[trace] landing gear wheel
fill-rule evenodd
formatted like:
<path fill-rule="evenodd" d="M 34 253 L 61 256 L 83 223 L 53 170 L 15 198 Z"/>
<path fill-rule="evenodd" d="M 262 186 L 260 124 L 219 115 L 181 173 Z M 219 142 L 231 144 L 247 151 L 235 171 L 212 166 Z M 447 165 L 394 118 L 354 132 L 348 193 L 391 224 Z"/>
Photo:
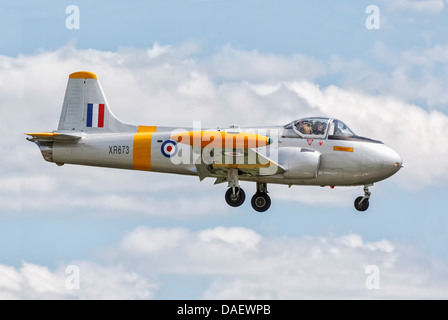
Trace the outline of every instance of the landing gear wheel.
<path fill-rule="evenodd" d="M 364 197 L 361 196 L 355 199 L 354 205 L 356 209 L 357 210 L 362 212 L 367 210 L 369 206 L 369 201 L 370 200 L 366 199 L 363 200 Z"/>
<path fill-rule="evenodd" d="M 244 203 L 245 199 L 245 193 L 243 189 L 241 188 L 236 188 L 238 187 L 233 188 L 231 187 L 226 191 L 225 195 L 225 199 L 228 205 L 235 207 L 241 206 Z"/>
<path fill-rule="evenodd" d="M 269 209 L 269 208 L 271 204 L 271 200 L 269 196 L 266 193 L 262 192 L 258 192 L 252 197 L 251 202 L 251 204 L 254 210 L 258 211 L 259 212 L 264 212 Z"/>

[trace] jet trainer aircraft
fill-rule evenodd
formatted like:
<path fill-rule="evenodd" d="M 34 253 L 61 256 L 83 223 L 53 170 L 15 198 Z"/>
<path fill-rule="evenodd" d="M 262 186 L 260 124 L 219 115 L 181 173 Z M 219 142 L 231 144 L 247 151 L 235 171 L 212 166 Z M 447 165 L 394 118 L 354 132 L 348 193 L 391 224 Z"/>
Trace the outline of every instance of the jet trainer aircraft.
<path fill-rule="evenodd" d="M 374 183 L 390 177 L 402 167 L 402 160 L 398 153 L 381 142 L 356 135 L 347 125 L 335 118 L 312 117 L 296 120 L 282 126 L 243 128 L 235 126 L 205 130 L 199 128 L 180 129 L 172 127 L 139 126 L 123 123 L 110 110 L 97 76 L 93 72 L 81 71 L 70 74 L 63 104 L 58 130 L 50 132 L 28 133 L 28 139 L 38 146 L 45 160 L 59 165 L 72 164 L 171 173 L 198 176 L 201 181 L 207 177 L 216 178 L 216 183 L 227 182 L 229 186 L 224 198 L 230 206 L 239 207 L 245 200 L 245 191 L 240 187 L 239 180 L 256 182 L 256 191 L 251 200 L 252 207 L 259 212 L 265 212 L 272 204 L 267 189 L 267 183 L 293 185 L 342 186 L 364 186 L 364 195 L 355 199 L 354 206 L 359 211 L 365 211 L 369 206 L 370 193 L 369 188 Z"/>

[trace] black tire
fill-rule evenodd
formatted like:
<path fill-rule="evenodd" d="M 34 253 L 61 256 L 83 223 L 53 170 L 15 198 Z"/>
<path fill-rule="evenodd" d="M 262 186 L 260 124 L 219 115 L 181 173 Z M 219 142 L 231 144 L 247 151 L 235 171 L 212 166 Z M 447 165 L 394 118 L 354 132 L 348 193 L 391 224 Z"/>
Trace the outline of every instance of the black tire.
<path fill-rule="evenodd" d="M 369 206 L 369 201 L 370 200 L 366 199 L 361 203 L 359 202 L 364 198 L 361 196 L 355 199 L 354 205 L 357 211 L 363 212 L 367 210 Z"/>
<path fill-rule="evenodd" d="M 225 195 L 225 199 L 228 205 L 232 206 L 233 207 L 237 207 L 241 206 L 244 203 L 245 199 L 245 193 L 243 189 L 241 188 L 239 188 L 239 193 L 237 189 L 237 196 L 234 196 L 232 190 L 232 188 L 230 188 L 226 191 Z"/>
<path fill-rule="evenodd" d="M 251 204 L 254 210 L 258 212 L 264 212 L 268 210 L 271 204 L 271 200 L 269 196 L 266 193 L 262 192 L 257 192 L 252 198 L 251 200 Z"/>

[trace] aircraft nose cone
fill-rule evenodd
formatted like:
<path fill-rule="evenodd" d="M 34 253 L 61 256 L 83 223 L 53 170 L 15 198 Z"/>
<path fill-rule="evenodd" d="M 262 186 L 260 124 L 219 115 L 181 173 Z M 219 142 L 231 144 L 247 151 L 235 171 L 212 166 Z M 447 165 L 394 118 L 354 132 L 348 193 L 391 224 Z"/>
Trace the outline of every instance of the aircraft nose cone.
<path fill-rule="evenodd" d="M 362 173 L 364 178 L 369 182 L 375 182 L 380 181 L 389 177 L 397 173 L 402 166 L 403 161 L 401 157 L 395 150 L 384 144 L 369 144 L 364 145 L 364 154 L 362 160 Z"/>
<path fill-rule="evenodd" d="M 403 164 L 403 161 L 400 155 L 397 152 L 396 162 L 394 162 L 394 165 L 397 169 L 398 167 L 398 171 L 402 166 L 403 168 L 402 162 Z"/>
<path fill-rule="evenodd" d="M 389 151 L 388 149 L 387 154 L 386 160 L 384 164 L 386 167 L 390 168 L 393 173 L 393 174 L 400 170 L 402 167 L 402 165 L 403 161 L 401 157 L 396 151 L 389 147 Z"/>

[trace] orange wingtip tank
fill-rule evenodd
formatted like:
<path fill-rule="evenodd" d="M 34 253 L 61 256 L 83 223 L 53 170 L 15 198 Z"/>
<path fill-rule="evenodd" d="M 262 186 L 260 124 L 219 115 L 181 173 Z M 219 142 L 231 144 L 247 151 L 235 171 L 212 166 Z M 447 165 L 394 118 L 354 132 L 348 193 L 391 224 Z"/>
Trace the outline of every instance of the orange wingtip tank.
<path fill-rule="evenodd" d="M 252 133 L 242 132 L 231 133 L 223 131 L 189 131 L 173 135 L 170 138 L 174 141 L 195 147 L 199 147 L 203 148 L 207 147 L 212 148 L 241 149 L 247 149 L 267 146 L 273 142 L 269 137 Z"/>

